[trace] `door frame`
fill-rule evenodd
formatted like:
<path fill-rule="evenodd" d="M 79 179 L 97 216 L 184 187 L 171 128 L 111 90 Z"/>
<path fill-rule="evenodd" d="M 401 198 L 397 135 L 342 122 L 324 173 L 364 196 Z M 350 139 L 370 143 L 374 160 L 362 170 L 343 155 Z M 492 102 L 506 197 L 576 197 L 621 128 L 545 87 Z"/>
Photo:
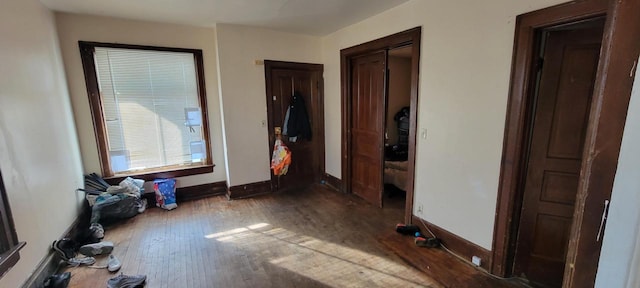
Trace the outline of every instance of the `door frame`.
<path fill-rule="evenodd" d="M 350 189 L 351 185 L 351 176 L 350 174 L 352 162 L 351 155 L 351 133 L 350 126 L 352 117 L 351 112 L 351 93 L 352 89 L 351 76 L 351 59 L 373 52 L 383 50 L 387 50 L 408 45 L 412 45 L 411 79 L 410 114 L 409 142 L 408 161 L 408 175 L 404 218 L 406 223 L 410 223 L 412 214 L 414 190 L 415 156 L 418 102 L 419 69 L 420 57 L 421 27 L 417 27 L 411 29 L 358 45 L 340 50 L 341 72 L 341 95 L 342 133 L 341 137 L 342 143 L 341 151 L 342 185 L 341 190 L 345 193 L 351 193 Z M 381 172 L 384 167 L 380 167 Z"/>
<path fill-rule="evenodd" d="M 601 242 L 595 241 L 603 211 L 603 199 L 610 199 L 633 81 L 633 75 L 640 48 L 640 21 L 635 13 L 640 12 L 640 1 L 587 0 L 571 2 L 524 14 L 517 17 L 510 90 L 507 109 L 497 204 L 492 252 L 491 273 L 502 276 L 510 276 L 512 272 L 514 245 L 517 235 L 522 196 L 524 161 L 523 157 L 528 139 L 526 133 L 529 122 L 534 81 L 534 53 L 538 43 L 536 36 L 538 29 L 607 15 L 591 107 L 572 226 L 566 262 L 563 287 L 586 287 L 594 284 L 600 252 Z"/>
<path fill-rule="evenodd" d="M 303 70 L 316 72 L 319 74 L 318 79 L 318 95 L 317 99 L 318 115 L 314 115 L 314 119 L 310 119 L 314 124 L 313 131 L 317 131 L 317 138 L 314 132 L 313 141 L 317 141 L 314 149 L 318 149 L 319 153 L 319 170 L 316 171 L 315 182 L 320 180 L 325 170 L 325 140 L 324 107 L 324 93 L 323 64 L 318 64 L 269 60 L 264 60 L 265 74 L 265 89 L 267 112 L 267 125 L 269 141 L 268 146 L 269 160 L 272 156 L 273 146 L 275 141 L 274 124 L 273 116 L 271 112 L 273 108 L 271 76 L 273 70 L 278 69 Z M 271 181 L 271 192 L 277 191 L 278 176 L 274 175 L 272 170 L 270 170 Z"/>

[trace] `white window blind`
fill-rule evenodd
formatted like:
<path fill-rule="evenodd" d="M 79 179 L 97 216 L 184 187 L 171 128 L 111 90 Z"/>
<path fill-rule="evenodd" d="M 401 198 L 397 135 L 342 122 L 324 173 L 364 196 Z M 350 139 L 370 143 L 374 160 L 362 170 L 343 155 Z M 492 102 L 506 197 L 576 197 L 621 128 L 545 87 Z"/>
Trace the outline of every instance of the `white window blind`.
<path fill-rule="evenodd" d="M 203 136 L 201 108 L 199 100 L 195 61 L 193 54 L 189 53 L 96 47 L 94 52 L 97 78 L 101 96 L 112 172 L 116 174 L 131 171 L 157 168 L 168 166 L 201 164 L 205 162 L 206 148 Z"/>

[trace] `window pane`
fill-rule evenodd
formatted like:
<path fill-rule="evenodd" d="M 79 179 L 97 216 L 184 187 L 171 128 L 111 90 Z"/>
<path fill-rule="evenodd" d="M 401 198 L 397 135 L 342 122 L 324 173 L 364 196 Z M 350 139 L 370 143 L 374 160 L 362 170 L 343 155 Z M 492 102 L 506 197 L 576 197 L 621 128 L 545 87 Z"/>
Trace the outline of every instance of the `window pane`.
<path fill-rule="evenodd" d="M 206 146 L 199 147 L 198 143 L 204 143 L 201 121 L 202 117 L 192 117 L 193 113 L 201 113 L 199 99 L 194 55 L 190 53 L 170 52 L 96 47 L 95 52 L 96 69 L 102 101 L 112 171 L 116 173 L 174 165 L 188 165 L 194 163 L 203 164 L 206 160 Z M 194 145 L 199 148 L 194 150 Z"/>

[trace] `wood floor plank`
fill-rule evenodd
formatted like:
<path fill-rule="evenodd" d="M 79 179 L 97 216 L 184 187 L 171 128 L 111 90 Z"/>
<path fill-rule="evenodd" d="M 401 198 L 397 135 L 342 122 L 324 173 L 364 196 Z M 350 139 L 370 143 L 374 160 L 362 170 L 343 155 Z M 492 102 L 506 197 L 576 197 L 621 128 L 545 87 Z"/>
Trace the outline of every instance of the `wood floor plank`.
<path fill-rule="evenodd" d="M 223 195 L 182 203 L 173 212 L 152 207 L 140 215 L 114 226 L 106 227 L 105 239 L 117 245 L 113 253 L 122 261 L 122 273 L 127 274 L 145 274 L 148 278 L 147 287 L 204 287 L 445 287 L 398 256 L 397 251 L 381 242 L 404 217 L 404 198 L 385 199 L 385 209 L 376 208 L 355 197 L 330 190 L 319 184 L 306 189 L 229 201 Z M 116 276 L 105 269 L 67 268 L 73 275 L 69 287 L 105 287 L 107 279 Z"/>

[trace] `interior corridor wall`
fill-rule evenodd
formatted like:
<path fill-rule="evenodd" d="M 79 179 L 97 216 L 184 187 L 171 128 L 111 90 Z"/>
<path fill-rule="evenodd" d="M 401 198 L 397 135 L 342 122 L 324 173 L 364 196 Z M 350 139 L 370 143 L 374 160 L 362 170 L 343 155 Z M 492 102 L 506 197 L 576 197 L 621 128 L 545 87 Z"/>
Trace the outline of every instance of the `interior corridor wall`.
<path fill-rule="evenodd" d="M 225 24 L 218 24 L 216 28 L 220 77 L 220 88 L 222 107 L 224 115 L 224 125 L 229 176 L 229 185 L 233 186 L 270 180 L 270 144 L 268 140 L 265 78 L 264 65 L 259 61 L 268 60 L 313 63 L 322 63 L 320 37 L 287 33 L 264 29 L 244 26 Z"/>
<path fill-rule="evenodd" d="M 3 0 L 0 12 L 0 97 L 0 167 L 19 240 L 28 243 L 20 252 L 21 260 L 0 279 L 0 287 L 20 287 L 49 252 L 52 241 L 61 237 L 78 216 L 84 194 L 73 192 L 83 186 L 82 165 L 70 102 L 55 27 L 54 15 L 37 0 Z"/>
<path fill-rule="evenodd" d="M 413 0 L 326 36 L 321 40 L 325 74 L 326 172 L 341 179 L 340 50 L 415 27 L 422 27 L 418 112 L 418 136 L 425 129 L 427 137 L 417 139 L 417 151 L 415 179 L 414 214 L 489 250 L 491 250 L 508 92 L 516 17 L 517 15 L 565 2 L 564 0 L 500 0 L 486 1 L 464 0 L 455 1 L 437 0 L 431 1 Z M 422 204 L 424 213 L 419 214 L 416 208 Z"/>

